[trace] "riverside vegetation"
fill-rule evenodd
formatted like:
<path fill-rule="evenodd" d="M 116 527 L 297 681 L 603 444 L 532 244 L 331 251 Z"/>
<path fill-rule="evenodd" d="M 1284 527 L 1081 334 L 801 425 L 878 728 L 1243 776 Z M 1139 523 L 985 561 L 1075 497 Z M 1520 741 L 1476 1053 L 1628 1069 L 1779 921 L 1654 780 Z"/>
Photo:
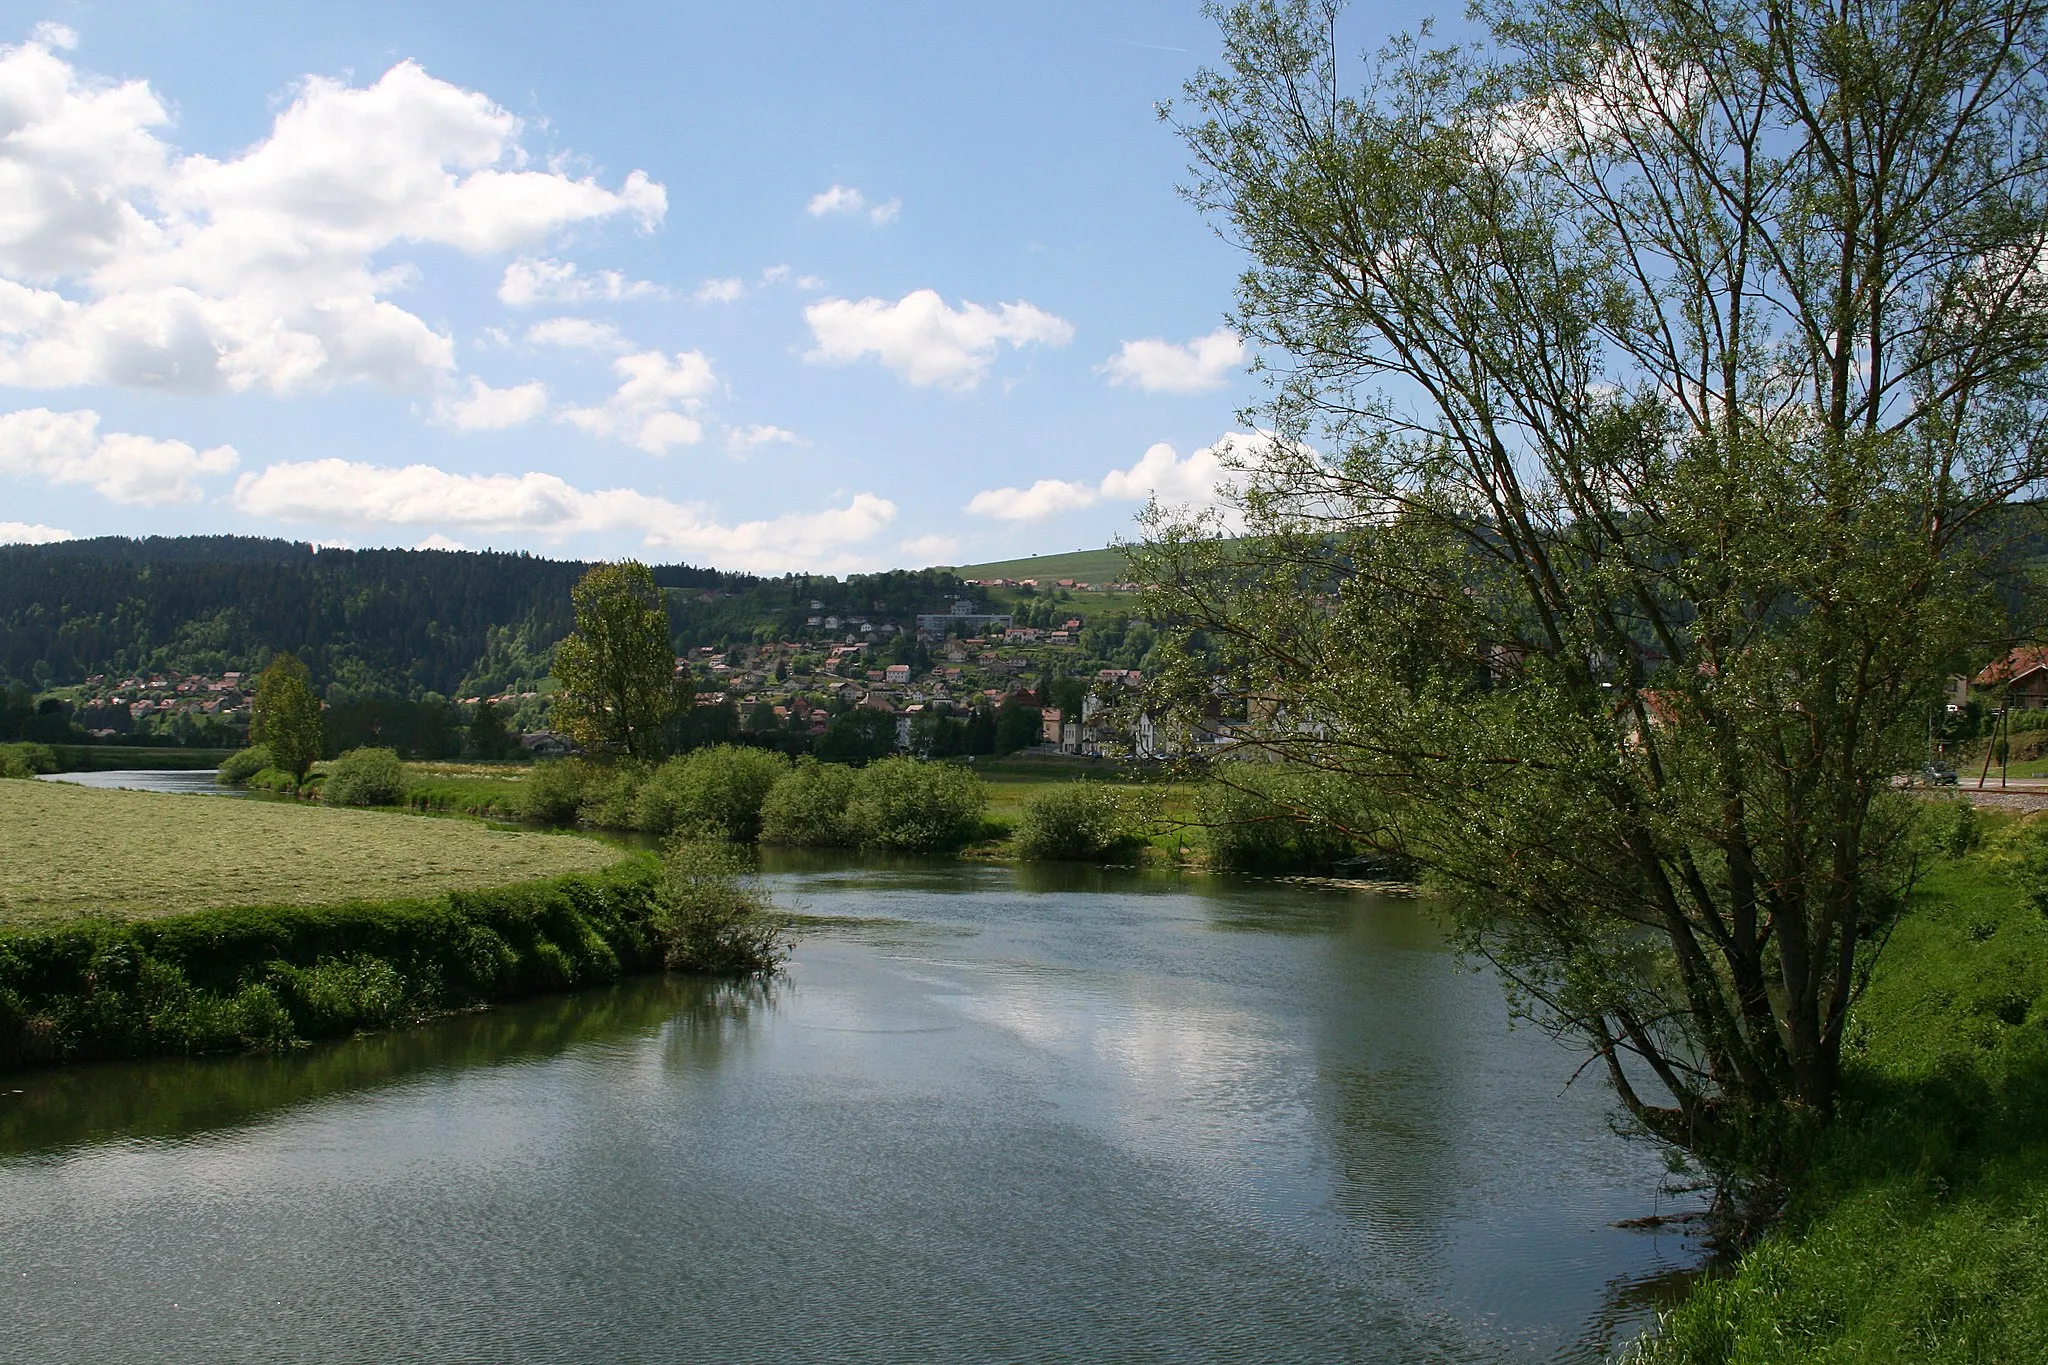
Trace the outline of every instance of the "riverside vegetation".
<path fill-rule="evenodd" d="M 785 954 L 782 919 L 732 849 L 679 840 L 658 860 L 585 839 L 372 812 L 224 802 L 16 780 L 0 783 L 0 827 L 8 832 L 8 857 L 0 861 L 0 1065 L 270 1047 L 397 1024 L 517 996 L 605 983 L 627 972 L 663 969 L 731 975 L 773 973 Z"/>

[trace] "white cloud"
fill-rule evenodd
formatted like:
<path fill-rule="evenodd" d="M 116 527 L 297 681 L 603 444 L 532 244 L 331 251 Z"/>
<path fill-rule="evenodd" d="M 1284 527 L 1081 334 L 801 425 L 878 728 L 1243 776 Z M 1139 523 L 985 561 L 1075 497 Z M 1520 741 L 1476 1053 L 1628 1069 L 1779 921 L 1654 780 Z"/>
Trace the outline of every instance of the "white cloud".
<path fill-rule="evenodd" d="M 736 301 L 746 293 L 745 283 L 737 277 L 706 278 L 693 295 L 694 300 L 701 303 L 727 303 Z"/>
<path fill-rule="evenodd" d="M 882 203 L 871 203 L 859 188 L 835 184 L 808 200 L 807 213 L 814 217 L 841 215 L 864 215 L 877 226 L 889 223 L 900 214 L 902 200 L 894 198 Z"/>
<path fill-rule="evenodd" d="M 703 399 L 717 388 L 710 361 L 700 351 L 680 352 L 672 360 L 657 349 L 617 358 L 613 367 L 622 382 L 604 405 L 565 409 L 557 418 L 600 438 L 617 439 L 654 455 L 664 454 L 674 446 L 696 444 L 702 437 L 702 425 L 693 415 L 701 409 Z"/>
<path fill-rule="evenodd" d="M 0 521 L 0 544 L 19 544 L 38 545 L 70 540 L 78 538 L 72 532 L 37 523 L 27 523 L 15 521 Z"/>
<path fill-rule="evenodd" d="M 466 551 L 470 548 L 464 543 L 435 532 L 419 542 L 413 548 L 420 550 Z"/>
<path fill-rule="evenodd" d="M 44 407 L 0 414 L 0 473 L 58 484 L 85 484 L 113 502 L 151 504 L 196 502 L 204 495 L 197 478 L 230 472 L 239 461 L 233 447 L 222 445 L 202 452 L 185 443 L 126 433 L 98 434 L 99 415 L 89 409 L 58 413 Z"/>
<path fill-rule="evenodd" d="M 1226 484 L 1233 474 L 1227 462 L 1252 456 L 1257 436 L 1233 431 L 1181 458 L 1170 443 L 1155 443 L 1128 469 L 1111 469 L 1099 483 L 1042 479 L 1026 489 L 1007 487 L 979 491 L 964 509 L 971 514 L 1011 521 L 1036 521 L 1105 501 L 1157 501 L 1171 505 L 1210 507 L 1223 505 Z"/>
<path fill-rule="evenodd" d="M 770 444 L 805 445 L 806 441 L 794 432 L 776 426 L 757 423 L 729 430 L 727 436 L 727 449 L 737 452 L 745 452 Z"/>
<path fill-rule="evenodd" d="M 965 509 L 969 514 L 1014 521 L 1038 521 L 1065 511 L 1076 510 L 1093 505 L 1100 495 L 1094 486 L 1084 483 L 1042 478 L 1027 489 L 1011 487 L 984 490 L 974 495 Z"/>
<path fill-rule="evenodd" d="M 625 300 L 667 297 L 667 290 L 651 282 L 629 280 L 619 271 L 602 271 L 584 275 L 575 263 L 523 256 L 507 265 L 497 292 L 500 300 L 511 307 L 530 306 L 539 302 L 560 303 Z"/>
<path fill-rule="evenodd" d="M 596 350 L 626 350 L 632 346 L 612 324 L 574 317 L 559 317 L 532 324 L 525 333 L 527 343 Z"/>
<path fill-rule="evenodd" d="M 107 384 L 192 392 L 318 389 L 357 379 L 415 388 L 454 370 L 453 340 L 389 299 L 417 274 L 388 253 L 418 243 L 482 255 L 528 247 L 575 223 L 622 216 L 650 228 L 666 213 L 665 191 L 636 170 L 616 188 L 525 165 L 520 121 L 482 95 L 432 78 L 415 63 L 400 63 L 364 89 L 316 76 L 305 80 L 262 140 L 226 160 L 180 153 L 159 136 L 169 112 L 145 81 L 108 82 L 82 74 L 58 53 L 58 35 L 45 29 L 33 40 L 0 52 L 0 384 L 36 388 Z"/>
<path fill-rule="evenodd" d="M 1213 332 L 1176 345 L 1157 337 L 1123 342 L 1119 351 L 1102 365 L 1114 385 L 1132 385 L 1148 392 L 1192 393 L 1219 388 L 1244 362 L 1244 342 L 1227 327 Z"/>
<path fill-rule="evenodd" d="M 906 562 L 917 563 L 921 566 L 951 563 L 958 554 L 961 543 L 957 537 L 934 533 L 901 541 L 897 547 L 898 553 L 906 557 Z"/>
<path fill-rule="evenodd" d="M 491 387 L 479 378 L 470 377 L 468 397 L 444 396 L 435 403 L 434 417 L 437 422 L 463 430 L 499 430 L 521 425 L 543 414 L 547 408 L 548 392 L 544 382 L 535 381 L 500 389 Z"/>
<path fill-rule="evenodd" d="M 892 304 L 873 297 L 854 302 L 833 297 L 805 307 L 804 315 L 817 343 L 806 360 L 843 364 L 870 354 L 917 386 L 940 385 L 962 391 L 976 386 L 987 373 L 1000 343 L 1018 347 L 1030 344 L 1066 345 L 1075 333 L 1070 323 L 1025 302 L 1005 303 L 992 310 L 969 301 L 952 310 L 933 289 L 916 290 Z"/>
<path fill-rule="evenodd" d="M 648 548 L 685 553 L 732 567 L 772 571 L 845 563 L 844 551 L 874 537 L 895 519 L 895 506 L 870 493 L 857 494 L 841 507 L 732 524 L 719 523 L 703 505 L 679 503 L 626 488 L 585 491 L 552 474 L 459 474 L 428 465 L 394 467 L 325 459 L 276 465 L 243 476 L 232 493 L 235 509 L 251 516 L 368 528 L 435 526 L 446 532 L 531 534 L 555 540 L 578 534 L 630 534 Z"/>

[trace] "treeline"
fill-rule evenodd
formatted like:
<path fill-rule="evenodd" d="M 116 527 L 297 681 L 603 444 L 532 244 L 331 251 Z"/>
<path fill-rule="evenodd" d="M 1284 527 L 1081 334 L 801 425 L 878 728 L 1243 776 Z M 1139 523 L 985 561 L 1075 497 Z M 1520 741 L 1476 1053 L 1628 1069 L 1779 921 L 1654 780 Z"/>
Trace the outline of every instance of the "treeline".
<path fill-rule="evenodd" d="M 586 566 L 507 553 L 316 548 L 307 544 L 234 537 L 104 538 L 47 545 L 0 547 L 0 679 L 43 688 L 80 682 L 93 674 L 118 676 L 155 671 L 208 674 L 257 670 L 277 651 L 293 652 L 345 695 L 450 696 L 501 690 L 546 675 L 548 651 L 572 626 L 568 590 Z"/>

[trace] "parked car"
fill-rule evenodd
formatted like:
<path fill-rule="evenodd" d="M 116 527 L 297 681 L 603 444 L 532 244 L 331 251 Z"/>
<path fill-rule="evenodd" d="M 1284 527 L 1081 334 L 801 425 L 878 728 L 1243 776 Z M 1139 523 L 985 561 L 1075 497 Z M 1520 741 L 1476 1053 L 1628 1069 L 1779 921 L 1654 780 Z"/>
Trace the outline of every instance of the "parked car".
<path fill-rule="evenodd" d="M 1954 768 L 1942 761 L 1931 761 L 1923 766 L 1921 777 L 1924 786 L 1957 786 L 1958 776 Z"/>

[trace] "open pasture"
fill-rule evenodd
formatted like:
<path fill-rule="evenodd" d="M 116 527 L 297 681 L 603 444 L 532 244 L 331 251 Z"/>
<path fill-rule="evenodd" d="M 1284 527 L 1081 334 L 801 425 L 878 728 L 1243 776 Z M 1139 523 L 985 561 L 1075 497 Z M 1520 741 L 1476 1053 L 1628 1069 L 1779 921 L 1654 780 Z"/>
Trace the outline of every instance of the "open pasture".
<path fill-rule="evenodd" d="M 403 813 L 85 788 L 52 781 L 0 780 L 0 928 L 48 924 L 84 915 L 138 920 L 216 907 L 286 904 L 313 905 L 437 894 L 601 869 L 622 857 L 617 848 L 575 836 L 494 830 L 462 820 L 426 819 Z"/>

